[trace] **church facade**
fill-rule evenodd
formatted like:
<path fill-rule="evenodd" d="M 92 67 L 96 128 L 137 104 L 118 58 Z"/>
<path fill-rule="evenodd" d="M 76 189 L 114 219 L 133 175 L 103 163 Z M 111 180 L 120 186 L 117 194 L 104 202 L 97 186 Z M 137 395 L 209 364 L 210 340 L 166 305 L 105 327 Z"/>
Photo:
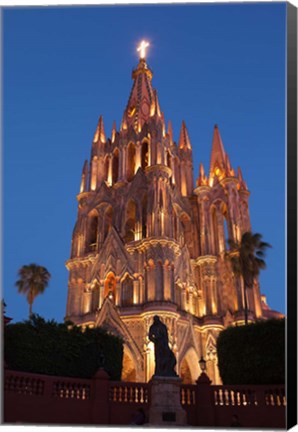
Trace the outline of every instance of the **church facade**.
<path fill-rule="evenodd" d="M 171 123 L 166 127 L 156 91 L 152 86 L 152 72 L 142 55 L 139 62 L 132 74 L 133 84 L 119 131 L 114 123 L 110 138 L 106 137 L 103 120 L 100 116 L 92 144 L 90 161 L 84 163 L 78 200 L 78 213 L 72 239 L 71 256 L 66 265 L 69 272 L 68 296 L 66 318 L 81 326 L 104 326 L 124 339 L 123 381 L 149 381 L 154 372 L 154 358 L 153 345 L 148 338 L 148 330 L 157 314 L 168 328 L 170 347 L 176 356 L 178 373 L 185 382 L 195 382 L 200 372 L 198 362 L 202 355 L 207 362 L 207 373 L 215 385 L 221 383 L 217 367 L 216 338 L 226 326 L 244 323 L 243 281 L 234 275 L 226 255 L 228 237 L 239 242 L 243 233 L 251 229 L 248 203 L 249 193 L 240 169 L 234 171 L 224 147 L 218 127 L 214 129 L 209 172 L 200 164 L 196 185 L 193 184 L 192 144 L 184 121 L 177 144 L 174 140 Z M 264 313 L 259 284 L 255 281 L 254 287 L 248 291 L 249 320 L 262 318 Z"/>

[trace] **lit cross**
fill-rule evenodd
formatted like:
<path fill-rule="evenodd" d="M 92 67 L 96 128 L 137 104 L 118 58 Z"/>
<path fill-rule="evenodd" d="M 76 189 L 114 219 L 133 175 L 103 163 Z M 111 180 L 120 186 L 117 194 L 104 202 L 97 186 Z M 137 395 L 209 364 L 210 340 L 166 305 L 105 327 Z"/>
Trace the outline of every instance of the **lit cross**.
<path fill-rule="evenodd" d="M 140 51 L 140 58 L 143 59 L 145 58 L 146 53 L 146 49 L 150 44 L 146 41 L 143 40 L 137 49 L 137 51 Z"/>

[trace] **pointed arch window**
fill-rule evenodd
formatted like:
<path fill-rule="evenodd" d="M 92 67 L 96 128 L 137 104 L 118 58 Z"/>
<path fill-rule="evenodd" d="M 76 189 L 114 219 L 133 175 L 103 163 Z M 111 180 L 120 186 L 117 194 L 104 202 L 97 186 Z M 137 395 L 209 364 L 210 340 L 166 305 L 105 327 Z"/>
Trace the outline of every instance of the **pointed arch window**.
<path fill-rule="evenodd" d="M 89 252 L 93 252 L 96 250 L 98 239 L 98 216 L 95 214 L 93 214 L 89 216 L 89 221 L 87 247 L 87 251 Z"/>
<path fill-rule="evenodd" d="M 147 195 L 145 195 L 142 201 L 142 238 L 146 238 L 147 232 Z"/>
<path fill-rule="evenodd" d="M 163 208 L 164 204 L 163 196 L 163 192 L 160 188 L 159 195 L 159 204 L 160 208 Z"/>
<path fill-rule="evenodd" d="M 116 292 L 116 279 L 114 273 L 110 272 L 107 276 L 104 283 L 104 298 L 108 297 L 109 299 L 113 301 L 115 300 Z"/>
<path fill-rule="evenodd" d="M 112 226 L 113 216 L 113 210 L 112 206 L 109 205 L 106 210 L 104 214 L 104 240 L 105 240 Z"/>
<path fill-rule="evenodd" d="M 217 254 L 219 249 L 219 242 L 218 229 L 217 216 L 217 212 L 215 207 L 212 207 L 211 212 L 212 228 L 213 236 L 213 240 L 214 254 Z"/>
<path fill-rule="evenodd" d="M 174 163 L 175 179 L 175 183 L 180 187 L 181 182 L 180 167 L 180 163 L 178 158 L 176 157 L 175 156 Z"/>
<path fill-rule="evenodd" d="M 104 176 L 105 181 L 108 181 L 109 171 L 109 158 L 107 155 L 104 162 L 105 178 Z"/>
<path fill-rule="evenodd" d="M 99 306 L 99 299 L 100 289 L 99 284 L 100 283 L 96 282 L 93 287 L 92 294 L 92 310 L 97 310 Z"/>
<path fill-rule="evenodd" d="M 185 214 L 187 213 L 183 213 L 180 218 L 180 220 L 182 228 L 184 240 L 184 244 L 185 242 L 189 248 L 191 247 L 192 243 L 191 223 L 191 221 L 188 215 Z"/>
<path fill-rule="evenodd" d="M 173 212 L 173 236 L 175 240 L 178 240 L 178 234 L 177 217 L 175 209 Z"/>
<path fill-rule="evenodd" d="M 175 301 L 179 308 L 181 308 L 181 291 L 180 287 L 176 282 L 175 287 Z"/>
<path fill-rule="evenodd" d="M 128 204 L 126 209 L 125 228 L 125 233 L 124 238 L 125 242 L 129 242 L 134 241 L 135 237 L 136 221 L 136 205 L 134 201 L 130 200 Z"/>
<path fill-rule="evenodd" d="M 230 237 L 229 237 L 228 220 L 226 211 L 223 215 L 224 233 L 224 240 L 225 250 L 229 249 L 229 246 L 228 241 Z"/>
<path fill-rule="evenodd" d="M 141 156 L 141 166 L 144 171 L 149 164 L 149 150 L 148 143 L 149 142 L 145 141 L 142 143 Z"/>
<path fill-rule="evenodd" d="M 167 165 L 170 169 L 171 167 L 171 156 L 169 151 L 167 151 Z"/>
<path fill-rule="evenodd" d="M 133 143 L 129 143 L 127 150 L 127 180 L 130 181 L 133 179 L 135 173 L 136 155 L 135 145 Z"/>
<path fill-rule="evenodd" d="M 126 307 L 129 306 L 133 305 L 133 281 L 132 279 L 128 274 L 124 280 L 123 279 L 122 286 L 122 306 Z"/>
<path fill-rule="evenodd" d="M 119 173 L 119 153 L 118 149 L 116 149 L 113 154 L 112 167 L 112 183 L 114 184 L 118 181 Z"/>

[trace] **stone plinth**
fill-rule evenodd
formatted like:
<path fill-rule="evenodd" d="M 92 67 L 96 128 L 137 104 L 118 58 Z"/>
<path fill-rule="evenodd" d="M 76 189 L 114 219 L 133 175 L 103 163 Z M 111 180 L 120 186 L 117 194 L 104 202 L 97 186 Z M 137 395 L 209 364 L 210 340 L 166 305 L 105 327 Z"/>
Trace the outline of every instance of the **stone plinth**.
<path fill-rule="evenodd" d="M 149 425 L 164 426 L 182 426 L 187 424 L 187 418 L 185 410 L 182 408 L 180 400 L 180 385 L 182 381 L 179 377 L 158 377 L 154 376 L 151 381 L 151 403 L 149 411 Z"/>

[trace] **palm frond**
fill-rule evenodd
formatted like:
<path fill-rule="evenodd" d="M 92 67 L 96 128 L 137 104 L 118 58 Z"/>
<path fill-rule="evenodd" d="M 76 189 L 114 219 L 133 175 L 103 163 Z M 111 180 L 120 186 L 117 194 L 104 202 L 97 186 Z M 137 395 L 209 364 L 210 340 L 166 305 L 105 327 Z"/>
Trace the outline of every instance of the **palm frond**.
<path fill-rule="evenodd" d="M 18 271 L 19 278 L 15 284 L 18 288 L 18 292 L 26 295 L 29 305 L 33 305 L 32 304 L 36 296 L 44 292 L 45 288 L 48 286 L 51 275 L 46 268 L 33 263 L 34 264 L 26 265 L 22 266 Z"/>

